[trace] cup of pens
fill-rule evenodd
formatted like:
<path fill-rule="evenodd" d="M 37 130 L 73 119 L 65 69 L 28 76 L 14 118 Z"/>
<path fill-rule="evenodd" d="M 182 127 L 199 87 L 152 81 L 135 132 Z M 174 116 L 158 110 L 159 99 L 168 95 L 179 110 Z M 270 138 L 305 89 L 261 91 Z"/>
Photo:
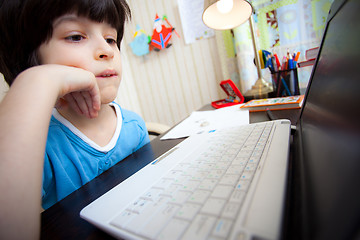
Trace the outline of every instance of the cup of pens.
<path fill-rule="evenodd" d="M 272 75 L 272 79 L 273 89 L 272 97 L 280 97 L 289 96 L 300 95 L 299 86 L 297 67 L 297 61 L 301 52 L 290 54 L 288 50 L 287 56 L 284 56 L 281 63 L 276 53 L 271 53 L 265 50 L 260 50 L 259 53 L 261 64 L 263 68 L 269 68 Z"/>
<path fill-rule="evenodd" d="M 293 69 L 282 70 L 271 72 L 272 76 L 272 80 L 274 92 L 273 93 L 274 97 L 278 97 L 291 96 L 300 95 L 298 77 L 297 68 L 291 68 Z"/>

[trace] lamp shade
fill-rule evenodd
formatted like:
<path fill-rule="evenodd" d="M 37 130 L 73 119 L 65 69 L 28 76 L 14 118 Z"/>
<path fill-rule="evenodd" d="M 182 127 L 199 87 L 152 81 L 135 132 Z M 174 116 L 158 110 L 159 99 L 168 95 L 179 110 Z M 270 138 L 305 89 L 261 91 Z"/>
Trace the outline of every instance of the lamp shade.
<path fill-rule="evenodd" d="M 249 19 L 253 11 L 251 4 L 245 0 L 233 0 L 233 5 L 230 11 L 224 13 L 220 12 L 217 6 L 217 0 L 204 0 L 204 11 L 202 16 L 204 24 L 212 29 L 221 30 L 231 29 L 236 27 L 240 25 Z"/>

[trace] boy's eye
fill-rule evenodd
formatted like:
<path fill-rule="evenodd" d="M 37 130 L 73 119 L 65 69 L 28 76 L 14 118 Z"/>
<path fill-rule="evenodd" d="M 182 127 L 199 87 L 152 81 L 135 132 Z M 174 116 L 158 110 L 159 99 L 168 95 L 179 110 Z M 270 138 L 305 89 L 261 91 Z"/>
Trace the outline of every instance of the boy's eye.
<path fill-rule="evenodd" d="M 115 39 L 111 38 L 107 38 L 106 40 L 108 44 L 112 45 L 117 43 Z"/>
<path fill-rule="evenodd" d="M 81 35 L 72 35 L 67 37 L 64 39 L 74 42 L 78 42 L 82 40 L 83 39 L 85 38 Z"/>

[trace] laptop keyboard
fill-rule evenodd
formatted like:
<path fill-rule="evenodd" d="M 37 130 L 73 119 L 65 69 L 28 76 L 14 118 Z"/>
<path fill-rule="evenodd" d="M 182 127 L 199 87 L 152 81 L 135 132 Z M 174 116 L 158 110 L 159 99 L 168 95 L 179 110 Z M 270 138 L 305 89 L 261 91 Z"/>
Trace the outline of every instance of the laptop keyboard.
<path fill-rule="evenodd" d="M 258 167 L 262 155 L 270 134 L 273 123 L 269 122 L 241 126 L 212 133 L 210 139 L 201 149 L 201 153 L 193 154 L 197 157 L 187 157 L 176 166 L 123 211 L 120 215 L 111 220 L 110 224 L 140 237 L 151 239 L 226 239 L 230 233 L 243 204 L 244 200 Z"/>

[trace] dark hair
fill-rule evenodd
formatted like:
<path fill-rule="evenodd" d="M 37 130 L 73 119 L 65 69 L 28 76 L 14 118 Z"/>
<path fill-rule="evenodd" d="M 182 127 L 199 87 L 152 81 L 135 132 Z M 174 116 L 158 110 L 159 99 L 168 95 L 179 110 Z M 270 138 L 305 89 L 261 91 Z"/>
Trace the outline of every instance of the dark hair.
<path fill-rule="evenodd" d="M 97 22 L 107 22 L 118 31 L 117 42 L 120 49 L 120 43 L 123 37 L 125 21 L 131 18 L 131 14 L 130 9 L 125 0 L 0 0 L 0 71 L 4 76 L 6 82 L 10 85 L 19 73 L 32 66 L 38 65 L 37 50 L 41 44 L 51 39 L 53 28 L 53 21 L 64 14 L 73 13 L 90 19 Z"/>

